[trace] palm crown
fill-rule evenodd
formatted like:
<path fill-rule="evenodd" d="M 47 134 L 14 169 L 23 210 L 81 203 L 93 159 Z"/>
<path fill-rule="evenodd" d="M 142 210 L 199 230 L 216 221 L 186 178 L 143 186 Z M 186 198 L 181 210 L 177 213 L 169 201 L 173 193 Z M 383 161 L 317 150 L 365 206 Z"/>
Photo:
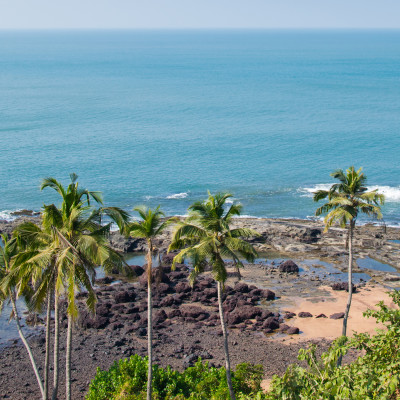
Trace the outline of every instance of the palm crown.
<path fill-rule="evenodd" d="M 357 170 L 352 166 L 346 170 L 346 173 L 339 169 L 335 171 L 331 174 L 332 177 L 339 180 L 339 183 L 333 184 L 329 190 L 320 190 L 315 192 L 314 197 L 314 201 L 318 201 L 327 198 L 329 201 L 316 210 L 316 216 L 327 213 L 324 221 L 326 230 L 337 221 L 343 228 L 348 223 L 356 220 L 360 212 L 380 219 L 382 216 L 379 204 L 384 204 L 384 195 L 378 193 L 377 190 L 369 191 L 366 186 L 367 177 L 362 172 L 362 168 Z"/>
<path fill-rule="evenodd" d="M 231 204 L 227 211 L 225 208 L 226 200 L 233 196 L 228 193 L 223 194 L 219 193 L 213 196 L 209 193 L 208 199 L 203 202 L 196 202 L 189 207 L 189 217 L 183 222 L 179 222 L 168 251 L 184 248 L 173 260 L 173 268 L 177 263 L 181 263 L 187 258 L 192 260 L 194 268 L 189 279 L 193 282 L 197 275 L 203 271 L 207 261 L 211 263 L 216 280 L 222 282 L 226 281 L 227 275 L 224 260 L 227 258 L 232 259 L 237 266 L 242 266 L 241 257 L 250 262 L 254 260 L 257 254 L 253 246 L 241 239 L 241 237 L 257 236 L 256 232 L 250 229 L 242 228 L 230 229 L 230 224 L 233 216 L 240 215 L 242 208 L 241 204 Z"/>

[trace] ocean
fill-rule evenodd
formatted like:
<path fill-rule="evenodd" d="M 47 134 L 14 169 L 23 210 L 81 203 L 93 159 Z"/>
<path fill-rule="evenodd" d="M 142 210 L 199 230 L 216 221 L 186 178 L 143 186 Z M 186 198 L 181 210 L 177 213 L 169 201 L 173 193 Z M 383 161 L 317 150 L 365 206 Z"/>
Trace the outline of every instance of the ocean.
<path fill-rule="evenodd" d="M 70 172 L 78 173 L 81 186 L 103 192 L 106 203 L 130 210 L 136 205 L 160 206 L 168 214 L 185 215 L 190 204 L 207 196 L 207 191 L 230 191 L 244 206 L 243 214 L 257 217 L 312 218 L 318 205 L 312 201 L 312 191 L 334 183 L 329 174 L 337 168 L 363 167 L 371 188 L 377 188 L 387 196 L 387 202 L 383 209 L 385 223 L 400 225 L 400 31 L 13 31 L 0 31 L 0 219 L 12 219 L 11 212 L 20 209 L 40 210 L 43 203 L 57 202 L 58 198 L 50 189 L 40 192 L 39 185 L 44 177 L 53 176 L 68 185 Z"/>

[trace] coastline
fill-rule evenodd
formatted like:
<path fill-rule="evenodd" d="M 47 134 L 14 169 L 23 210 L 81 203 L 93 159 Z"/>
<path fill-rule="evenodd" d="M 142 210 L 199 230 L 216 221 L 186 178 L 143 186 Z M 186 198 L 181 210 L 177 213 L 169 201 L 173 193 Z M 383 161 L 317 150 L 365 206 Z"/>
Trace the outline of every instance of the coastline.
<path fill-rule="evenodd" d="M 252 304 L 279 317 L 279 326 L 286 325 L 299 328 L 299 334 L 291 335 L 279 329 L 268 330 L 263 326 L 263 322 L 253 318 L 230 324 L 229 329 L 233 365 L 242 362 L 263 363 L 266 379 L 284 372 L 288 365 L 297 361 L 297 351 L 311 343 L 317 344 L 319 352 L 325 351 L 333 338 L 341 332 L 342 319 L 333 320 L 329 316 L 342 311 L 347 293 L 343 291 L 332 291 L 331 284 L 340 280 L 346 268 L 345 251 L 343 246 L 344 230 L 337 227 L 325 234 L 319 221 L 275 219 L 236 219 L 234 225 L 247 227 L 257 230 L 261 236 L 250 239 L 260 253 L 260 259 L 253 264 L 249 264 L 241 271 L 243 284 L 275 292 L 275 299 L 248 303 L 252 298 L 236 289 L 238 281 L 234 268 L 230 267 L 227 285 L 235 289 L 230 296 L 242 297 L 246 304 Z M 109 281 L 99 280 L 96 287 L 100 305 L 111 304 L 106 326 L 93 324 L 81 304 L 83 317 L 75 328 L 73 338 L 74 356 L 73 385 L 73 399 L 83 399 L 90 381 L 94 376 L 97 367 L 104 369 L 109 367 L 113 361 L 136 353 L 144 356 L 146 352 L 145 313 L 145 291 L 140 283 L 115 274 Z M 178 369 L 184 368 L 189 358 L 199 355 L 215 365 L 223 365 L 222 339 L 217 321 L 212 317 L 215 313 L 215 299 L 199 296 L 204 291 L 186 289 L 180 294 L 181 302 L 163 305 L 164 298 L 177 295 L 177 285 L 187 289 L 187 275 L 185 271 L 169 272 L 167 263 L 165 271 L 169 282 L 164 286 L 165 293 L 155 295 L 155 317 L 161 316 L 156 329 L 155 350 L 156 362 L 163 366 L 169 364 Z M 371 321 L 361 317 L 362 312 L 388 297 L 385 293 L 390 287 L 400 287 L 400 271 L 389 272 L 357 267 L 355 273 L 369 273 L 371 279 L 357 282 L 358 289 L 354 296 L 349 322 L 349 331 L 355 326 L 358 332 L 373 332 L 377 326 Z M 28 365 L 27 357 L 19 341 L 14 341 L 0 351 L 4 366 L 0 374 L 0 385 L 7 388 L 7 396 L 16 400 L 34 397 L 36 390 L 34 378 Z M 400 240 L 400 229 L 386 228 L 386 234 L 381 226 L 358 226 L 355 238 L 355 257 L 375 257 L 399 267 L 397 261 L 400 256 L 400 245 L 389 240 Z M 127 239 L 114 232 L 111 241 L 115 248 L 126 253 L 144 251 L 144 243 L 139 240 Z M 294 260 L 301 268 L 298 274 L 283 273 L 279 268 L 280 262 L 286 259 Z M 43 332 L 30 338 L 34 353 L 41 359 L 44 343 Z M 181 317 L 175 310 L 186 311 L 187 307 L 204 310 L 196 317 Z M 169 231 L 156 243 L 163 253 L 168 246 Z M 10 233 L 17 223 L 0 223 L 0 231 Z M 126 303 L 114 303 L 122 293 L 133 293 Z M 301 312 L 309 312 L 313 317 L 301 318 L 297 315 Z M 23 372 L 15 377 L 15 362 Z M 208 284 L 208 293 L 212 293 L 213 284 Z M 315 318 L 323 312 L 328 318 Z M 295 313 L 294 317 L 288 318 L 287 311 Z M 167 318 L 162 317 L 162 310 L 166 310 Z M 60 343 L 66 338 L 63 331 Z M 388 281 L 393 276 L 396 280 Z M 207 279 L 207 274 L 201 279 Z"/>

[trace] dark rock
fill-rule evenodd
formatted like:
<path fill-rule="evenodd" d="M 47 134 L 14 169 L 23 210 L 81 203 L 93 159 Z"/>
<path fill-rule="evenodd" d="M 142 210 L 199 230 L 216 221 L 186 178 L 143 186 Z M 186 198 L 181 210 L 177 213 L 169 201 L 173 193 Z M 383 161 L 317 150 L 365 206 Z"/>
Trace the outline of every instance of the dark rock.
<path fill-rule="evenodd" d="M 328 317 L 324 314 L 322 313 L 318 315 L 317 314 L 316 318 L 326 318 Z"/>
<path fill-rule="evenodd" d="M 300 312 L 298 315 L 299 318 L 309 318 L 314 316 L 311 313 L 307 312 Z"/>
<path fill-rule="evenodd" d="M 295 327 L 291 327 L 285 332 L 290 335 L 295 334 L 299 334 L 299 328 Z"/>
<path fill-rule="evenodd" d="M 106 276 L 106 277 L 98 279 L 96 279 L 95 283 L 98 285 L 108 284 L 112 283 L 115 279 L 112 277 Z"/>
<path fill-rule="evenodd" d="M 234 286 L 234 290 L 237 292 L 244 293 L 248 293 L 250 290 L 247 284 L 243 283 L 244 282 L 239 282 Z"/>
<path fill-rule="evenodd" d="M 122 291 L 115 293 L 113 296 L 116 303 L 125 303 L 134 301 L 136 296 L 135 295 L 134 291 Z"/>
<path fill-rule="evenodd" d="M 333 284 L 332 283 L 331 288 L 334 290 L 339 291 L 343 290 L 348 291 L 348 282 L 337 282 Z M 356 291 L 356 286 L 352 284 L 352 290 L 354 294 Z"/>
<path fill-rule="evenodd" d="M 175 289 L 176 293 L 186 293 L 191 291 L 191 288 L 189 284 L 185 282 L 180 282 L 176 284 Z"/>
<path fill-rule="evenodd" d="M 279 328 L 279 322 L 278 318 L 274 317 L 268 317 L 264 322 L 262 326 L 264 330 L 266 329 L 275 330 Z"/>
<path fill-rule="evenodd" d="M 164 270 L 159 268 L 153 268 L 152 271 L 152 283 L 164 283 L 169 284 L 170 280 L 168 276 Z M 139 283 L 143 286 L 146 287 L 148 283 L 148 281 L 147 283 L 148 278 L 147 274 L 142 274 L 139 279 Z"/>
<path fill-rule="evenodd" d="M 156 312 L 153 318 L 153 322 L 156 324 L 162 323 L 163 322 L 168 318 L 166 312 L 163 310 L 161 310 Z"/>
<path fill-rule="evenodd" d="M 330 319 L 334 319 L 335 320 L 339 319 L 343 319 L 345 314 L 344 312 L 338 312 L 340 313 L 335 313 L 331 315 L 330 314 Z"/>
<path fill-rule="evenodd" d="M 135 265 L 130 265 L 129 267 L 133 274 L 133 275 L 138 277 L 142 275 L 146 271 L 141 266 Z"/>
<path fill-rule="evenodd" d="M 284 317 L 286 319 L 290 319 L 296 316 L 296 313 L 290 312 L 285 312 Z"/>
<path fill-rule="evenodd" d="M 285 273 L 297 273 L 299 272 L 299 268 L 298 265 L 291 260 L 288 260 L 280 264 L 278 268 L 280 272 Z"/>
<path fill-rule="evenodd" d="M 264 299 L 269 300 L 274 300 L 275 298 L 275 293 L 270 290 L 266 289 L 264 290 L 262 290 L 261 295 Z"/>
<path fill-rule="evenodd" d="M 288 325 L 284 324 L 280 324 L 279 329 L 281 332 L 286 332 L 290 327 Z"/>
<path fill-rule="evenodd" d="M 197 318 L 201 315 L 204 314 L 206 317 L 207 318 L 209 317 L 209 313 L 203 309 L 199 307 L 195 306 L 190 306 L 192 307 L 182 307 L 181 310 L 181 315 L 186 318 Z"/>

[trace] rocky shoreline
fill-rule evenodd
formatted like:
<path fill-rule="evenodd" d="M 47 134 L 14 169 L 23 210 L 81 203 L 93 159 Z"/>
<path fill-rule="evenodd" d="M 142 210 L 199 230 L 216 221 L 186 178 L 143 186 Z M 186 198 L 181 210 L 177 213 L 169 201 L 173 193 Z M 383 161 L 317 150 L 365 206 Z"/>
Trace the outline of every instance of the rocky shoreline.
<path fill-rule="evenodd" d="M 301 341 L 301 331 L 290 321 L 302 318 L 341 318 L 337 311 L 329 315 L 309 316 L 307 308 L 295 315 L 289 311 L 294 298 L 311 297 L 323 286 L 338 284 L 337 289 L 346 289 L 329 271 L 311 263 L 301 264 L 300 270 L 294 262 L 273 262 L 274 256 L 304 260 L 314 258 L 332 263 L 340 272 L 346 268 L 344 244 L 345 231 L 336 227 L 326 234 L 320 222 L 310 221 L 263 219 L 237 219 L 234 224 L 254 229 L 261 235 L 250 239 L 265 260 L 245 267 L 240 282 L 233 268 L 229 268 L 229 277 L 224 297 L 224 308 L 226 312 L 233 366 L 240 362 L 262 363 L 267 377 L 282 373 L 290 363 L 295 362 L 298 350 L 310 341 Z M 169 243 L 169 231 L 156 243 L 163 255 L 162 266 L 153 272 L 159 276 L 154 288 L 155 362 L 181 369 L 191 365 L 199 356 L 215 365 L 223 365 L 222 339 L 218 313 L 215 284 L 209 273 L 204 274 L 192 289 L 187 283 L 187 266 L 179 265 L 176 271 L 170 271 L 171 255 L 164 254 Z M 131 279 L 118 276 L 106 277 L 97 281 L 98 302 L 95 317 L 86 312 L 84 306 L 85 294 L 79 294 L 81 312 L 75 328 L 73 342 L 73 399 L 83 399 L 97 367 L 107 368 L 116 360 L 134 354 L 146 355 L 147 316 L 146 289 L 141 266 L 132 266 L 137 278 Z M 38 399 L 36 384 L 24 349 L 17 340 L 0 351 L 1 366 L 0 372 L 0 398 L 19 399 Z M 357 227 L 355 238 L 355 257 L 370 257 L 397 268 L 400 260 L 400 245 L 389 240 L 400 240 L 400 229 L 369 225 Z M 111 239 L 112 246 L 121 252 L 144 251 L 145 245 L 142 240 L 128 239 L 114 232 Z M 369 284 L 383 283 L 387 286 L 400 286 L 398 272 L 389 274 L 384 271 L 367 271 L 372 278 Z M 43 360 L 44 336 L 40 334 L 31 339 L 34 353 Z M 0 221 L 0 231 L 10 234 L 20 220 L 10 223 Z M 312 340 L 318 343 L 321 352 L 328 347 L 330 341 L 321 338 Z M 60 343 L 65 343 L 64 332 Z M 61 386 L 63 383 L 63 371 L 61 371 Z M 364 286 L 365 282 L 360 281 L 357 285 Z M 34 220 L 38 217 L 23 217 Z M 66 324 L 65 314 L 62 325 Z M 295 336 L 300 340 L 290 340 Z"/>

